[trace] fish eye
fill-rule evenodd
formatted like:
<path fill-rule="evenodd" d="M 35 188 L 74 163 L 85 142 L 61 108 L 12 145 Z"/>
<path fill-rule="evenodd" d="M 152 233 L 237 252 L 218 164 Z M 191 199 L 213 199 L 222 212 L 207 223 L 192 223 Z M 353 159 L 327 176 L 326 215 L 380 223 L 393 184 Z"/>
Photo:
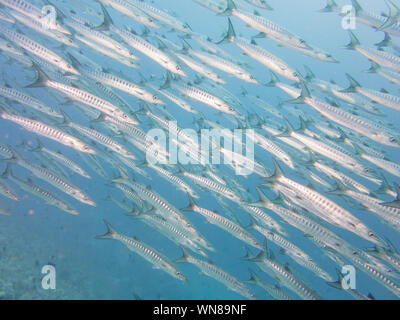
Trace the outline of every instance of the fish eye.
<path fill-rule="evenodd" d="M 158 99 L 157 95 L 153 95 L 153 100 L 158 100 Z"/>
<path fill-rule="evenodd" d="M 397 139 L 392 137 L 390 140 L 390 142 L 395 143 L 397 143 Z"/>
<path fill-rule="evenodd" d="M 180 66 L 177 65 L 176 68 L 177 71 L 180 71 L 181 70 Z"/>
<path fill-rule="evenodd" d="M 370 237 L 374 237 L 376 235 L 372 232 L 368 232 L 368 236 Z"/>

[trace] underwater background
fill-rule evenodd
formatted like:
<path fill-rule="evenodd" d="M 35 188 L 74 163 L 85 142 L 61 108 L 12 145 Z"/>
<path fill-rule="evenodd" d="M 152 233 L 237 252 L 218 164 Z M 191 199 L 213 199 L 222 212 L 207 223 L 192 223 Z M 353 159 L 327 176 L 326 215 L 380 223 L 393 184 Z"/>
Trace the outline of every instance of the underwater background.
<path fill-rule="evenodd" d="M 151 264 L 115 241 L 94 239 L 105 232 L 104 218 L 122 234 L 139 239 L 173 261 L 182 255 L 181 248 L 142 222 L 130 217 L 112 201 L 105 200 L 110 193 L 122 199 L 122 193 L 92 171 L 76 152 L 53 141 L 40 138 L 47 148 L 61 152 L 91 173 L 93 179 L 85 179 L 71 172 L 68 179 L 90 196 L 97 206 L 91 207 L 68 198 L 81 215 L 69 215 L 14 186 L 22 201 L 15 202 L 0 195 L 0 206 L 10 211 L 10 216 L 0 215 L 0 299 L 134 299 L 136 295 L 143 299 L 244 299 L 241 295 L 229 290 L 222 284 L 206 276 L 199 274 L 199 270 L 189 263 L 176 265 L 189 280 L 187 284 L 171 277 L 162 271 L 153 269 Z M 384 88 L 394 95 L 400 95 L 398 86 L 387 81 L 377 74 L 369 74 L 370 62 L 360 54 L 343 48 L 349 41 L 348 32 L 341 27 L 342 18 L 336 14 L 317 12 L 327 4 L 322 0 L 295 1 L 287 0 L 268 0 L 274 11 L 258 9 L 261 15 L 292 31 L 307 41 L 332 54 L 340 63 L 326 63 L 302 55 L 267 38 L 256 40 L 258 44 L 303 73 L 305 64 L 322 80 L 333 80 L 345 89 L 348 85 L 345 73 L 349 73 L 365 87 L 377 90 Z M 244 243 L 213 225 L 196 213 L 184 212 L 192 224 L 217 250 L 207 254 L 214 264 L 242 281 L 250 279 L 249 268 L 257 270 L 253 262 L 240 260 L 246 253 Z M 193 31 L 206 35 L 215 41 L 221 39 L 228 26 L 227 17 L 220 16 L 190 0 L 153 0 L 150 5 L 176 13 L 179 19 L 188 23 Z M 126 67 L 82 45 L 82 53 L 106 69 L 114 70 L 136 82 L 140 81 L 139 70 L 146 78 L 154 74 L 158 87 L 166 71 L 139 52 L 141 70 Z M 269 247 L 283 265 L 286 261 L 300 278 L 324 299 L 352 299 L 346 292 L 328 286 L 325 281 L 279 252 L 279 248 L 270 242 Z M 251 103 L 241 95 L 244 87 L 249 94 L 256 95 L 273 105 L 292 99 L 279 89 L 249 84 L 218 71 L 228 83 L 224 86 L 246 105 Z M 353 206 L 338 196 L 329 197 L 348 210 L 385 239 L 390 239 L 394 246 L 400 248 L 399 232 L 382 223 L 375 214 Z M 151 180 L 135 175 L 140 184 L 148 185 L 177 208 L 187 207 L 188 199 L 185 193 L 176 189 L 150 169 L 145 169 L 151 176 Z M 1 81 L 12 87 L 21 88 L 34 80 L 35 73 L 0 54 Z M 336 279 L 335 264 L 298 230 L 290 225 L 284 224 L 290 240 L 310 255 L 324 269 Z M 16 147 L 24 140 L 36 145 L 36 136 L 5 120 L 0 120 L 0 144 L 13 146 L 29 160 L 36 161 L 32 154 Z M 271 75 L 268 69 L 245 55 L 233 43 L 219 45 L 234 57 L 246 63 L 251 74 L 262 83 L 269 83 Z M 71 7 L 82 17 L 90 17 L 97 24 L 102 23 L 100 7 L 93 1 L 54 1 L 53 5 L 63 8 Z M 376 299 L 396 299 L 388 290 L 362 272 L 357 270 L 357 290 L 365 294 L 372 293 Z M 383 33 L 358 23 L 355 32 L 363 45 L 372 47 L 383 39 Z M 57 290 L 42 290 L 42 267 L 50 264 L 57 268 Z M 174 116 L 181 128 L 193 128 L 193 116 L 171 103 L 167 103 L 167 111 Z M 209 192 L 197 188 L 200 199 L 196 200 L 201 206 L 224 214 L 224 210 Z M 369 248 L 372 244 L 342 229 L 328 226 L 338 235 L 357 248 Z M 56 90 L 41 88 L 26 91 L 49 105 L 58 105 Z M 142 26 L 108 6 L 109 13 L 120 26 L 129 25 L 140 34 Z M 249 39 L 258 32 L 235 17 L 231 17 L 237 34 Z M 261 185 L 260 177 L 254 174 L 248 177 L 235 177 L 257 199 L 255 187 Z M 379 13 L 387 9 L 383 0 L 365 0 L 359 2 L 365 9 Z M 395 129 L 399 130 L 400 112 L 382 107 L 383 119 L 393 124 Z M 221 115 L 197 102 L 190 101 L 191 105 L 202 112 L 207 119 L 217 121 Z M 273 171 L 272 157 L 256 146 L 256 154 L 265 166 Z M 400 149 L 379 146 L 393 162 L 400 163 Z M 244 226 L 249 224 L 248 214 L 231 201 L 231 208 L 237 215 Z M 66 110 L 74 121 L 83 121 L 83 115 L 70 105 L 62 105 L 61 109 Z M 156 31 L 180 45 L 178 34 L 165 27 Z M 301 110 L 318 120 L 319 114 L 307 105 L 288 105 Z M 30 178 L 30 172 L 13 164 L 13 174 L 21 178 Z M 135 110 L 139 109 L 138 99 L 121 92 L 120 94 Z M 262 288 L 248 284 L 260 300 L 270 298 Z M 33 31 L 25 31 L 32 39 L 44 43 L 45 37 Z M 35 182 L 65 199 L 67 196 L 34 178 Z M 97 20 L 85 13 L 85 6 L 92 6 L 98 14 Z M 266 283 L 275 284 L 276 280 L 261 272 L 256 272 Z M 282 166 L 288 177 L 299 181 L 294 171 Z M 107 176 L 114 177 L 117 171 L 106 163 Z M 389 184 L 398 183 L 398 178 L 386 173 Z M 287 116 L 296 129 L 299 125 L 298 118 Z M 378 195 L 382 201 L 393 201 L 392 196 Z M 6 162 L 0 162 L 0 172 L 6 169 Z M 266 188 L 266 193 L 273 199 L 276 195 Z M 373 190 L 378 187 L 368 182 L 364 183 Z M 262 243 L 262 235 L 251 232 Z M 235 128 L 231 122 L 225 120 L 224 125 Z M 349 1 L 337 1 L 339 6 L 346 5 Z M 189 79 L 195 79 L 195 72 L 189 72 Z M 259 111 L 260 116 L 267 117 L 267 113 Z M 58 47 L 57 52 L 62 55 L 63 49 Z M 278 220 L 278 216 L 271 212 L 271 216 Z"/>

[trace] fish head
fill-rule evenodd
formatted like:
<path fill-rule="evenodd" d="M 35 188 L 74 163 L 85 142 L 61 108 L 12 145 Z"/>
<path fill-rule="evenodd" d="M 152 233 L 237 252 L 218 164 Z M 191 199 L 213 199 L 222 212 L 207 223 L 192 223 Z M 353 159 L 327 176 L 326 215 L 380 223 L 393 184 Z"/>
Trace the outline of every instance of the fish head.
<path fill-rule="evenodd" d="M 70 36 L 72 35 L 70 31 L 63 27 L 60 23 L 56 21 L 52 27 L 51 29 L 59 32 L 66 35 Z"/>
<path fill-rule="evenodd" d="M 173 276 L 178 279 L 187 283 L 189 282 L 189 281 L 182 272 L 178 271 L 180 270 L 175 270 Z"/>
<path fill-rule="evenodd" d="M 388 138 L 389 142 L 388 144 L 391 146 L 395 147 L 396 148 L 400 148 L 400 142 L 398 138 L 393 136 L 392 136 Z"/>
<path fill-rule="evenodd" d="M 244 80 L 250 83 L 258 85 L 260 84 L 258 80 L 252 75 L 247 75 Z"/>
<path fill-rule="evenodd" d="M 157 95 L 153 95 L 151 101 L 152 99 L 152 103 L 154 104 L 158 104 L 165 105 L 165 102 L 160 99 Z"/>
<path fill-rule="evenodd" d="M 338 63 L 340 62 L 331 55 L 332 54 L 326 53 L 319 53 L 319 55 L 318 55 L 322 61 L 333 63 Z"/>
<path fill-rule="evenodd" d="M 176 64 L 173 69 L 175 70 L 173 72 L 176 74 L 186 78 L 187 77 L 186 73 L 182 70 L 181 66 L 180 66 L 177 64 Z"/>
<path fill-rule="evenodd" d="M 374 243 L 380 247 L 386 248 L 387 247 L 387 243 L 384 241 L 372 231 L 371 230 L 367 230 L 362 233 L 364 233 L 366 237 L 364 237 Z"/>
<path fill-rule="evenodd" d="M 66 62 L 64 63 L 63 64 L 63 68 L 65 71 L 75 75 L 80 76 L 81 74 L 70 64 Z"/>
<path fill-rule="evenodd" d="M 97 207 L 96 203 L 92 201 L 89 197 L 83 194 L 80 194 L 78 197 L 81 202 L 91 206 L 93 207 Z"/>
<path fill-rule="evenodd" d="M 361 170 L 360 175 L 365 178 L 371 181 L 377 182 L 379 185 L 382 181 L 381 178 L 377 172 L 372 169 L 367 167 L 363 167 Z"/>
<path fill-rule="evenodd" d="M 88 145 L 86 144 L 82 144 L 81 149 L 83 152 L 91 154 L 97 154 L 97 151 L 96 151 Z"/>

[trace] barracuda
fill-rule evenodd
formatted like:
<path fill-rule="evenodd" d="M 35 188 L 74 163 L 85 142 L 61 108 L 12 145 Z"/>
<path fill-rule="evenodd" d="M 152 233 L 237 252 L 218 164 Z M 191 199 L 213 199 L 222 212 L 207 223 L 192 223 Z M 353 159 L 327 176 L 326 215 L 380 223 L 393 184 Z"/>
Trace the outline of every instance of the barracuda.
<path fill-rule="evenodd" d="M 345 102 L 355 106 L 360 107 L 364 110 L 370 113 L 378 115 L 382 115 L 382 113 L 376 105 L 375 105 L 369 100 L 358 94 L 353 92 L 344 92 L 344 88 L 341 87 L 334 83 L 325 81 L 323 80 L 317 79 L 315 75 L 308 66 L 304 66 L 307 71 L 307 76 L 305 77 L 310 87 L 331 95 Z"/>
<path fill-rule="evenodd" d="M 131 189 L 122 184 L 118 183 L 114 183 L 111 185 L 121 190 L 125 195 L 126 196 L 135 203 L 136 206 L 144 210 L 144 209 L 148 209 L 149 205 L 143 200 Z"/>
<path fill-rule="evenodd" d="M 33 40 L 26 36 L 22 34 L 0 25 L 0 30 L 3 35 L 12 42 L 16 44 L 22 48 L 43 59 L 54 65 L 64 71 L 77 75 L 79 75 L 79 72 L 73 68 L 70 64 L 57 54 L 46 47 Z"/>
<path fill-rule="evenodd" d="M 260 31 L 261 35 L 259 36 L 266 36 L 284 45 L 288 45 L 292 47 L 298 47 L 307 49 L 310 47 L 306 44 L 305 40 L 301 39 L 287 30 L 270 21 L 259 15 L 257 15 L 238 9 L 235 4 L 232 0 L 227 0 L 227 9 L 220 15 L 232 15 L 237 17 L 242 20 L 256 30 Z"/>
<path fill-rule="evenodd" d="M 274 175 L 266 180 L 273 184 L 279 183 L 295 191 L 298 197 L 310 204 L 314 208 L 313 213 L 317 215 L 322 219 L 332 224 L 356 234 L 365 239 L 380 245 L 385 246 L 385 243 L 380 238 L 358 219 L 349 212 L 311 188 L 306 187 L 284 176 L 284 175 L 277 162 L 274 160 L 276 171 Z"/>
<path fill-rule="evenodd" d="M 109 73 L 93 70 L 89 68 L 85 67 L 80 64 L 78 60 L 71 55 L 68 55 L 76 69 L 80 71 L 83 75 L 88 77 L 94 80 L 122 91 L 127 93 L 147 102 L 157 104 L 165 104 L 156 95 L 152 94 L 139 86 L 138 85 Z"/>
<path fill-rule="evenodd" d="M 258 298 L 246 287 L 246 285 L 231 275 L 227 273 L 213 264 L 197 259 L 192 256 L 182 247 L 183 252 L 183 256 L 175 262 L 182 263 L 190 263 L 194 265 L 201 270 L 201 273 L 210 277 L 223 284 L 228 288 L 233 291 L 249 299 L 253 300 Z"/>
<path fill-rule="evenodd" d="M 23 0 L 1 0 L 0 3 L 12 9 L 29 17 L 35 21 L 41 23 L 43 23 L 43 15 L 42 10 L 34 6 L 28 2 Z M 67 30 L 56 21 L 53 21 L 55 22 L 49 25 L 49 26 L 51 30 L 53 30 L 69 35 L 71 35 L 69 31 Z"/>
<path fill-rule="evenodd" d="M 132 119 L 125 113 L 115 106 L 109 102 L 85 91 L 72 86 L 67 85 L 62 83 L 51 80 L 36 64 L 35 66 L 37 73 L 37 80 L 32 84 L 25 87 L 29 88 L 46 87 L 52 88 L 63 93 L 73 100 L 80 102 L 109 115 L 127 123 L 137 124 L 136 120 Z"/>
<path fill-rule="evenodd" d="M 381 205 L 381 200 L 376 198 L 353 191 L 349 189 L 338 181 L 337 182 L 337 189 L 330 192 L 331 194 L 344 195 L 358 202 L 366 209 L 376 214 L 388 224 L 394 228 L 400 231 L 400 210 L 396 208 L 385 207 Z"/>
<path fill-rule="evenodd" d="M 400 77 L 399 73 L 388 69 L 385 69 L 380 66 L 374 62 L 371 62 L 371 68 L 366 71 L 369 73 L 371 73 L 378 74 L 383 77 L 389 81 L 394 84 L 400 85 Z"/>
<path fill-rule="evenodd" d="M 400 57 L 397 56 L 384 51 L 382 51 L 367 47 L 361 45 L 360 42 L 354 34 L 353 32 L 349 31 L 349 36 L 350 34 L 351 42 L 345 47 L 350 50 L 355 50 L 363 55 L 369 59 L 375 62 L 379 65 L 392 69 L 399 72 L 400 70 Z"/>
<path fill-rule="evenodd" d="M 376 247 L 371 250 L 368 250 L 369 253 L 374 256 L 389 263 L 392 266 L 398 271 L 400 272 L 400 258 L 398 253 L 391 243 L 389 243 L 390 247 L 389 249 L 379 248 L 381 247 Z"/>
<path fill-rule="evenodd" d="M 293 128 L 288 121 L 287 124 L 288 128 L 287 133 L 284 134 L 296 139 L 313 151 L 322 155 L 336 162 L 344 167 L 354 171 L 358 174 L 363 175 L 367 173 L 367 168 L 365 167 L 354 159 L 351 154 L 330 146 L 320 140 L 309 137 L 303 134 L 298 133 L 305 130 L 304 125 L 304 120 L 300 119 L 302 120 L 302 124 L 301 129 L 297 133 Z"/>
<path fill-rule="evenodd" d="M 0 95 L 8 99 L 16 101 L 26 106 L 45 114 L 51 116 L 51 117 L 62 118 L 62 115 L 44 103 L 37 99 L 20 91 L 7 86 L 5 87 L 0 87 Z"/>
<path fill-rule="evenodd" d="M 99 30 L 110 30 L 116 33 L 130 46 L 134 48 L 142 53 L 162 66 L 162 67 L 171 72 L 177 74 L 181 76 L 186 77 L 186 75 L 181 68 L 179 64 L 166 54 L 136 34 L 125 30 L 120 29 L 114 26 L 113 22 L 111 18 L 106 10 L 102 4 L 101 6 L 103 11 L 104 17 L 104 21 L 102 25 L 96 28 Z"/>
<path fill-rule="evenodd" d="M 13 150 L 9 147 L 5 145 L 1 144 L 0 145 L 0 154 L 1 156 L 6 158 L 9 159 L 13 157 Z"/>
<path fill-rule="evenodd" d="M 23 158 L 17 153 L 13 149 L 13 158 L 6 161 L 15 163 L 28 170 L 31 171 L 34 176 L 42 180 L 47 182 L 63 192 L 81 202 L 95 207 L 96 205 L 92 200 L 79 189 L 73 185 L 57 176 L 57 175 L 45 168 L 34 164 L 29 162 Z"/>
<path fill-rule="evenodd" d="M 190 35 L 192 34 L 192 30 L 188 24 L 180 21 L 176 18 L 170 15 L 166 12 L 150 5 L 142 1 L 132 0 L 128 0 L 129 3 L 141 10 L 147 14 L 151 17 L 172 28 L 176 30 L 184 33 Z"/>
<path fill-rule="evenodd" d="M 143 11 L 139 9 L 129 1 L 121 0 L 100 0 L 101 3 L 105 5 L 110 6 L 124 15 L 149 28 L 160 29 L 160 26 L 149 16 Z"/>
<path fill-rule="evenodd" d="M 258 46 L 254 40 L 250 43 L 248 40 L 241 37 L 237 37 L 230 19 L 228 19 L 229 25 L 228 31 L 226 35 L 219 43 L 232 42 L 236 44 L 240 48 L 249 56 L 264 65 L 268 68 L 286 78 L 293 81 L 298 82 L 300 81 L 295 71 L 287 64 L 282 60 L 270 53 L 266 50 Z"/>
<path fill-rule="evenodd" d="M 222 79 L 219 75 L 209 68 L 208 68 L 203 64 L 193 59 L 186 55 L 178 53 L 175 53 L 175 56 L 185 64 L 191 69 L 201 75 L 217 83 L 222 84 L 226 84 L 226 81 Z"/>
<path fill-rule="evenodd" d="M 226 231 L 235 237 L 243 241 L 248 244 L 261 250 L 263 249 L 263 246 L 248 232 L 240 226 L 226 218 L 215 212 L 210 211 L 204 208 L 198 206 L 192 197 L 188 194 L 190 203 L 188 207 L 181 209 L 183 211 L 196 212 L 206 218 L 208 222 Z"/>
<path fill-rule="evenodd" d="M 256 84 L 260 84 L 250 73 L 240 66 L 235 63 L 215 55 L 204 52 L 194 50 L 184 41 L 185 48 L 184 46 L 184 52 L 199 59 L 204 63 L 210 66 L 225 72 L 232 76 L 242 80 L 249 83 Z"/>
<path fill-rule="evenodd" d="M 192 180 L 193 182 L 199 186 L 214 192 L 216 192 L 221 195 L 239 204 L 243 202 L 231 189 L 226 186 L 220 184 L 203 176 L 200 176 L 189 172 L 181 168 L 177 175 L 180 175 L 188 178 Z"/>
<path fill-rule="evenodd" d="M 400 165 L 394 162 L 390 161 L 385 158 L 381 158 L 374 155 L 369 154 L 362 150 L 362 148 L 356 147 L 357 153 L 361 158 L 366 160 L 372 163 L 378 167 L 388 172 L 397 177 L 400 177 Z"/>
<path fill-rule="evenodd" d="M 147 188 L 141 185 L 130 180 L 126 177 L 121 177 L 113 180 L 114 183 L 123 183 L 131 187 L 141 198 L 147 202 L 159 212 L 166 220 L 176 224 L 180 229 L 184 228 L 193 234 L 195 241 L 205 248 L 209 250 L 214 251 L 213 247 L 206 241 L 203 237 L 190 223 L 185 216 L 180 213 L 175 207 L 164 199 L 150 188 Z"/>
<path fill-rule="evenodd" d="M 117 204 L 120 208 L 129 213 L 133 212 L 134 210 L 134 204 L 133 204 L 126 198 L 125 197 L 122 201 L 118 199 L 115 197 L 110 193 L 105 199 L 105 200 L 110 201 L 112 201 Z"/>
<path fill-rule="evenodd" d="M 352 254 L 354 255 L 346 257 L 359 269 L 376 281 L 384 286 L 390 291 L 398 297 L 400 297 L 400 284 L 397 283 L 388 276 L 379 271 L 375 268 L 372 265 L 356 254 Z"/>
<path fill-rule="evenodd" d="M 123 244 L 130 250 L 135 252 L 151 263 L 155 269 L 160 269 L 177 279 L 182 281 L 189 282 L 186 278 L 179 270 L 175 268 L 172 264 L 167 258 L 163 256 L 152 248 L 146 245 L 140 241 L 136 238 L 130 238 L 119 233 L 107 222 L 107 221 L 103 220 L 107 227 L 107 233 L 104 235 L 95 237 L 98 239 L 114 239 L 119 241 Z"/>
<path fill-rule="evenodd" d="M 0 20 L 8 22 L 13 24 L 15 23 L 15 19 L 14 19 L 8 15 L 10 14 L 8 12 L 7 14 L 4 10 L 0 9 Z"/>
<path fill-rule="evenodd" d="M 13 122 L 21 126 L 26 130 L 35 133 L 44 137 L 52 140 L 81 152 L 95 154 L 96 152 L 89 146 L 75 137 L 55 128 L 48 125 L 44 123 L 19 116 L 10 114 L 5 112 L 4 109 L 0 108 L 0 117 L 5 120 Z"/>
<path fill-rule="evenodd" d="M 279 235 L 268 230 L 264 229 L 253 222 L 246 228 L 255 230 L 264 236 L 266 240 L 274 243 L 278 246 L 282 248 L 285 253 L 296 261 L 301 260 L 300 264 L 304 265 L 305 262 L 312 262 L 312 259 L 302 250 L 294 244 L 283 237 Z M 326 273 L 318 274 L 323 278 L 325 277 Z"/>
<path fill-rule="evenodd" d="M 96 43 L 96 42 L 88 40 L 87 38 L 77 35 L 75 35 L 75 39 L 83 43 L 89 47 L 90 48 L 100 53 L 105 56 L 110 58 L 117 62 L 129 67 L 137 69 L 139 66 L 137 62 L 135 62 L 134 58 L 131 54 L 130 58 L 126 58 L 126 57 L 121 55 L 117 52 L 110 50 L 109 50 L 100 44 Z"/>
<path fill-rule="evenodd" d="M 65 212 L 75 215 L 79 215 L 79 213 L 63 200 L 44 189 L 36 185 L 29 178 L 26 182 L 14 176 L 9 165 L 7 168 L 3 176 L 9 179 L 18 185 L 21 189 L 34 195 L 44 200 L 48 204 L 56 207 Z"/>
<path fill-rule="evenodd" d="M 31 151 L 34 152 L 40 152 L 48 154 L 51 158 L 51 159 L 56 161 L 60 163 L 64 166 L 83 177 L 90 179 L 91 179 L 91 176 L 82 168 L 76 163 L 73 161 L 64 156 L 61 152 L 55 152 L 43 146 L 39 139 L 38 141 L 37 139 L 38 145 L 37 147 L 32 149 Z"/>
<path fill-rule="evenodd" d="M 323 163 L 312 158 L 310 164 L 318 170 L 322 172 L 328 176 L 337 180 L 341 181 L 344 185 L 349 186 L 364 194 L 370 194 L 371 192 L 368 188 L 363 185 L 345 174 L 335 169 L 330 166 L 323 164 Z"/>
<path fill-rule="evenodd" d="M 125 139 L 126 139 L 149 156 L 155 156 L 156 161 L 157 159 L 161 163 L 168 163 L 167 158 L 169 155 L 168 151 L 152 137 L 140 129 L 136 127 L 109 116 L 102 114 L 96 121 L 102 122 L 116 132 L 120 134 L 121 132 L 126 134 Z"/>
<path fill-rule="evenodd" d="M 161 217 L 153 213 L 153 209 L 149 211 L 136 213 L 136 212 L 129 214 L 132 218 L 139 219 L 151 227 L 157 230 L 169 239 L 175 243 L 184 247 L 191 249 L 191 250 L 200 254 L 205 257 L 208 255 L 199 247 L 197 243 L 190 239 L 190 235 L 182 231 L 181 230 L 165 220 Z"/>
<path fill-rule="evenodd" d="M 294 276 L 290 269 L 281 265 L 275 261 L 275 258 L 271 252 L 270 252 L 269 256 L 264 250 L 256 257 L 250 257 L 248 253 L 242 260 L 247 260 L 255 262 L 260 268 L 262 270 L 270 275 L 274 278 L 279 280 L 281 284 L 297 294 L 300 297 L 305 300 L 320 300 L 321 298 L 316 292 L 306 286 L 301 280 Z"/>
<path fill-rule="evenodd" d="M 0 49 L 13 55 L 14 56 L 19 56 L 21 57 L 25 55 L 24 51 L 14 46 L 11 42 L 4 39 L 0 38 Z"/>
<path fill-rule="evenodd" d="M 70 19 L 66 19 L 65 24 L 86 38 L 87 38 L 94 42 L 111 50 L 128 59 L 137 60 L 139 59 L 134 55 L 125 47 L 119 42 L 108 36 L 102 32 L 98 31 L 95 29 L 75 21 Z"/>
<path fill-rule="evenodd" d="M 295 104 L 307 104 L 327 118 L 341 125 L 367 137 L 372 140 L 384 145 L 393 147 L 400 148 L 400 145 L 394 137 L 391 137 L 374 123 L 352 114 L 339 108 L 337 108 L 329 104 L 325 103 L 314 97 L 312 97 L 304 82 L 302 80 L 302 90 L 301 95 L 296 99 L 289 102 Z M 275 79 L 273 79 L 273 83 L 275 83 Z"/>
<path fill-rule="evenodd" d="M 294 164 L 291 158 L 286 152 L 273 142 L 264 136 L 256 132 L 254 132 L 254 143 L 258 145 L 265 150 L 269 152 L 276 157 L 282 161 L 289 167 L 294 170 Z"/>
<path fill-rule="evenodd" d="M 195 149 L 200 150 L 200 146 L 196 140 L 196 139 L 179 127 L 176 121 L 172 119 L 170 120 L 156 114 L 152 112 L 148 105 L 143 104 L 141 109 L 137 112 L 143 114 L 147 116 L 156 122 L 165 130 L 167 130 L 173 133 L 183 142 L 191 144 Z"/>
<path fill-rule="evenodd" d="M 161 89 L 171 88 L 175 89 L 180 92 L 184 96 L 186 96 L 194 100 L 204 103 L 217 110 L 224 113 L 229 114 L 240 117 L 238 113 L 224 101 L 221 99 L 191 84 L 180 83 L 173 81 L 171 73 L 167 73 L 167 76 L 165 82 L 162 86 Z"/>
<path fill-rule="evenodd" d="M 390 94 L 385 91 L 378 91 L 370 89 L 364 88 L 352 77 L 346 72 L 346 75 L 350 82 L 350 87 L 343 91 L 348 92 L 356 92 L 369 98 L 373 101 L 380 104 L 398 111 L 400 111 L 400 97 L 396 96 Z"/>
<path fill-rule="evenodd" d="M 194 114 L 198 114 L 198 111 L 196 110 L 189 104 L 184 100 L 175 95 L 169 91 L 165 89 L 161 90 L 157 87 L 151 84 L 146 84 L 147 86 L 159 94 L 165 97 L 172 102 L 181 108 L 186 111 Z"/>
<path fill-rule="evenodd" d="M 2 174 L 4 175 L 0 176 L 0 194 L 12 200 L 16 201 L 20 201 L 20 199 L 10 187 L 6 185 L 6 184 L 3 180 L 7 178 L 7 176 L 6 174 Z"/>
<path fill-rule="evenodd" d="M 242 205 L 242 208 L 250 214 L 252 218 L 253 218 L 258 221 L 261 225 L 270 230 L 276 231 L 285 236 L 289 236 L 288 235 L 285 229 L 275 220 L 268 214 L 260 208 L 252 204 L 250 205 Z"/>
<path fill-rule="evenodd" d="M 32 20 L 28 17 L 24 15 L 17 12 L 10 12 L 10 13 L 16 20 L 30 28 L 58 42 L 67 46 L 78 48 L 78 45 L 69 37 L 62 33 L 60 33 L 54 30 L 43 28 L 43 23 L 35 20 Z"/>
<path fill-rule="evenodd" d="M 400 36 L 400 24 L 398 21 L 391 19 L 391 16 L 387 17 L 383 14 L 379 14 L 372 12 L 365 11 L 358 2 L 357 0 L 351 0 L 353 7 L 356 12 L 356 22 L 372 27 L 378 30 L 384 30 L 389 33 L 396 36 Z M 390 2 L 386 2 L 392 11 L 391 13 L 396 13 L 397 9 L 394 4 L 390 5 Z"/>
<path fill-rule="evenodd" d="M 276 300 L 294 300 L 294 299 L 283 291 L 281 287 L 277 285 L 273 286 L 263 281 L 250 269 L 249 269 L 251 276 L 251 278 L 245 282 L 250 283 L 256 285 L 266 290 L 271 297 Z"/>
<path fill-rule="evenodd" d="M 117 153 L 118 154 L 131 159 L 136 159 L 136 157 L 132 154 L 123 146 L 107 136 L 93 129 L 84 127 L 77 124 L 73 122 L 71 118 L 65 113 L 63 111 L 64 118 L 64 122 L 58 126 L 64 127 L 68 127 L 72 128 L 85 136 Z"/>
<path fill-rule="evenodd" d="M 160 176 L 164 178 L 172 184 L 174 185 L 180 190 L 184 192 L 189 194 L 190 196 L 196 198 L 200 198 L 197 194 L 186 182 L 175 175 L 164 169 L 158 166 L 147 163 L 143 165 L 146 166 L 156 171 Z"/>
<path fill-rule="evenodd" d="M 287 209 L 272 202 L 264 193 L 260 188 L 256 188 L 259 194 L 260 200 L 257 202 L 252 204 L 253 206 L 262 207 L 270 210 L 274 212 L 281 217 L 284 221 L 288 223 L 294 227 L 302 231 L 307 236 L 317 240 L 324 242 L 328 246 L 334 249 L 338 249 L 346 245 L 346 243 L 332 232 L 315 221 L 314 221 L 309 218 L 294 211 Z"/>

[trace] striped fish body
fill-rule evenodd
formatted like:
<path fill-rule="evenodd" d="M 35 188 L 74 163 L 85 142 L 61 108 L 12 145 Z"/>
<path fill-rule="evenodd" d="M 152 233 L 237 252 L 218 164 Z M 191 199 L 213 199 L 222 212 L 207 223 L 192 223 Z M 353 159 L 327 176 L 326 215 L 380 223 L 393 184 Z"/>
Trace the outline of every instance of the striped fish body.
<path fill-rule="evenodd" d="M 13 122 L 21 126 L 26 130 L 58 142 L 59 143 L 85 153 L 96 154 L 96 151 L 78 139 L 62 131 L 47 125 L 41 122 L 18 116 L 5 113 L 1 113 L 0 117 Z"/>

